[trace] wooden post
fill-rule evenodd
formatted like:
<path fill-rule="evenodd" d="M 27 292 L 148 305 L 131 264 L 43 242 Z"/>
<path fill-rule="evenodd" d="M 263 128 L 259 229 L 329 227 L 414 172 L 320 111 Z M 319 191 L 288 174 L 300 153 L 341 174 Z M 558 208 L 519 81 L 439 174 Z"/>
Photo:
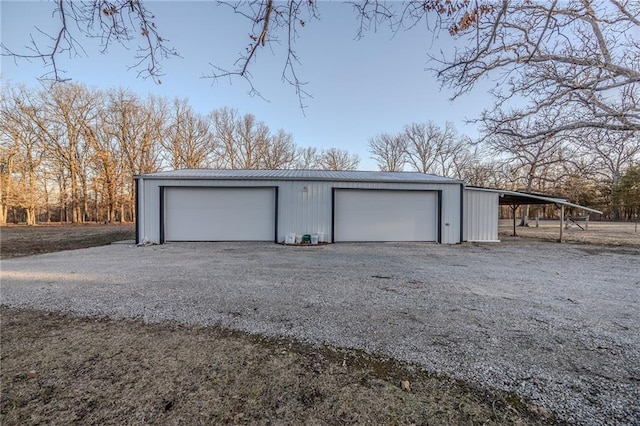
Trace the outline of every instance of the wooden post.
<path fill-rule="evenodd" d="M 516 210 L 518 206 L 519 205 L 511 205 L 511 207 L 513 214 L 513 235 L 511 236 L 517 236 L 516 233 Z"/>
<path fill-rule="evenodd" d="M 589 216 L 587 213 L 585 221 L 585 231 L 588 230 L 589 220 Z"/>
<path fill-rule="evenodd" d="M 561 205 L 560 210 L 560 231 L 559 242 L 562 243 L 563 237 L 564 216 L 564 205 Z"/>
<path fill-rule="evenodd" d="M 536 216 L 536 228 L 540 227 L 539 226 L 539 219 L 540 217 L 539 210 Z"/>

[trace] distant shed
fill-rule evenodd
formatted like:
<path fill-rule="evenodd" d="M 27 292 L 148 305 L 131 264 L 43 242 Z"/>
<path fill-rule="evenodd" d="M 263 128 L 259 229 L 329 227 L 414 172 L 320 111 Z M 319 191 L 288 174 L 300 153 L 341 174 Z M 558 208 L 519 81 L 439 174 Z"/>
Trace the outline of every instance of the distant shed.
<path fill-rule="evenodd" d="M 463 181 L 414 172 L 321 171 L 315 170 L 207 170 L 179 170 L 153 173 L 136 176 L 137 200 L 137 240 L 158 243 L 169 241 L 266 241 L 283 242 L 288 234 L 318 234 L 328 242 L 395 241 L 420 241 L 453 244 L 463 242 Z"/>

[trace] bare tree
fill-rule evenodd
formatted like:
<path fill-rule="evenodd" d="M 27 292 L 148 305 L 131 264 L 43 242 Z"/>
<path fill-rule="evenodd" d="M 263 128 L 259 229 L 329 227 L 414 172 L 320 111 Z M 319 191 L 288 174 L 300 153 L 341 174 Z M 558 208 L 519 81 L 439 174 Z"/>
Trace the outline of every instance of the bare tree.
<path fill-rule="evenodd" d="M 31 60 L 42 60 L 49 71 L 42 77 L 62 81 L 65 77 L 58 65 L 58 58 L 65 54 L 77 56 L 86 54 L 80 41 L 80 36 L 98 37 L 102 42 L 101 51 L 105 53 L 113 43 L 128 45 L 137 41 L 138 46 L 132 66 L 142 77 L 150 77 L 159 82 L 162 74 L 161 64 L 163 60 L 178 55 L 177 51 L 168 45 L 168 40 L 159 34 L 154 15 L 144 1 L 112 0 L 108 2 L 100 0 L 77 2 L 70 0 L 55 0 L 53 16 L 58 19 L 58 29 L 50 34 L 44 33 L 37 28 L 28 45 L 20 51 L 2 44 L 2 54 L 16 59 Z M 261 96 L 259 90 L 254 85 L 250 69 L 260 50 L 267 48 L 272 52 L 284 50 L 282 64 L 282 80 L 293 87 L 303 110 L 310 95 L 305 89 L 306 82 L 300 78 L 298 70 L 300 59 L 296 49 L 296 43 L 302 30 L 320 19 L 318 2 L 311 0 L 288 0 L 284 2 L 269 0 L 247 0 L 243 1 L 218 1 L 219 6 L 229 8 L 230 12 L 246 19 L 250 40 L 243 54 L 230 66 L 211 64 L 212 70 L 208 77 L 215 79 L 226 77 L 237 77 L 243 79 L 249 84 L 249 94 Z M 421 20 L 419 13 L 435 12 L 443 16 L 449 16 L 455 12 L 474 9 L 465 2 L 451 2 L 447 0 L 410 0 L 405 7 L 396 8 L 383 1 L 375 1 L 353 2 L 358 24 L 357 34 L 360 38 L 372 22 L 387 20 L 395 31 L 402 25 L 410 26 Z"/>
<path fill-rule="evenodd" d="M 610 205 L 614 219 L 619 219 L 621 210 L 614 195 L 617 191 L 621 178 L 627 169 L 640 161 L 640 138 L 637 133 L 627 132 L 619 132 L 602 129 L 597 129 L 589 131 L 584 131 L 577 134 L 575 139 L 580 153 L 573 158 L 569 162 L 573 169 L 575 175 L 582 177 L 588 177 L 602 184 L 606 191 L 607 200 Z"/>
<path fill-rule="evenodd" d="M 297 149 L 296 158 L 294 165 L 296 169 L 311 170 L 320 169 L 319 158 L 319 150 L 315 147 L 304 147 Z"/>
<path fill-rule="evenodd" d="M 294 87 L 301 109 L 305 108 L 305 101 L 310 95 L 305 88 L 306 83 L 300 79 L 297 69 L 300 61 L 295 49 L 295 44 L 299 36 L 299 31 L 311 22 L 319 19 L 316 2 L 312 0 L 289 0 L 285 2 L 278 2 L 271 0 L 250 0 L 241 2 L 229 1 L 218 2 L 230 7 L 234 13 L 245 18 L 251 27 L 250 36 L 250 41 L 243 55 L 234 64 L 234 68 L 231 69 L 212 64 L 213 71 L 208 77 L 216 79 L 235 76 L 242 78 L 249 84 L 251 95 L 263 96 L 255 86 L 249 69 L 252 62 L 256 59 L 257 53 L 260 49 L 269 46 L 272 50 L 282 43 L 287 47 L 282 72 L 282 80 Z"/>
<path fill-rule="evenodd" d="M 135 41 L 139 42 L 131 68 L 137 69 L 139 76 L 152 78 L 159 83 L 162 75 L 161 60 L 178 55 L 174 48 L 168 46 L 168 40 L 160 36 L 157 30 L 153 13 L 149 11 L 143 1 L 117 0 L 108 1 L 98 0 L 87 1 L 57 0 L 54 3 L 53 17 L 59 20 L 58 30 L 50 34 L 36 28 L 36 36 L 32 34 L 30 42 L 20 51 L 14 50 L 4 44 L 1 45 L 3 56 L 10 56 L 17 59 L 43 61 L 48 70 L 42 75 L 43 80 L 65 81 L 64 73 L 57 65 L 61 55 L 78 56 L 87 55 L 79 40 L 80 37 L 98 38 L 101 42 L 100 52 L 105 54 L 113 43 L 126 45 Z"/>
<path fill-rule="evenodd" d="M 571 103 L 582 112 L 558 131 L 581 128 L 604 128 L 624 131 L 640 129 L 640 112 L 637 101 L 640 79 L 640 4 L 635 0 L 575 0 L 540 2 L 521 0 L 482 1 L 414 0 L 396 3 L 380 0 L 351 2 L 355 13 L 356 33 L 361 37 L 369 29 L 387 25 L 395 32 L 427 24 L 436 31 L 444 27 L 465 46 L 451 56 L 433 57 L 433 68 L 443 85 L 453 88 L 456 96 L 466 93 L 486 77 L 495 78 L 498 86 L 491 92 L 496 101 L 492 111 L 500 111 L 510 99 L 528 99 L 529 103 L 512 114 L 514 120 L 536 113 L 541 107 Z M 142 42 L 136 58 L 136 64 L 142 75 L 159 78 L 161 60 L 177 54 L 158 33 L 153 16 L 143 1 L 114 0 L 110 2 L 92 1 L 76 3 L 69 0 L 57 0 L 53 15 L 59 19 L 59 30 L 43 42 L 33 38 L 25 51 L 18 52 L 3 44 L 3 55 L 26 59 L 43 59 L 56 80 L 62 79 L 56 60 L 63 53 L 80 54 L 82 50 L 76 34 L 102 37 L 104 51 L 114 42 L 127 43 L 139 38 Z M 221 1 L 234 13 L 247 19 L 250 40 L 245 53 L 230 67 L 213 65 L 212 78 L 235 76 L 248 80 L 251 94 L 260 94 L 253 84 L 250 68 L 260 49 L 269 48 L 278 53 L 280 44 L 284 47 L 283 80 L 293 85 L 303 108 L 307 93 L 296 69 L 299 59 L 294 46 L 302 29 L 318 20 L 320 6 L 310 0 L 290 0 L 283 2 L 268 0 L 249 0 L 240 2 Z"/>
<path fill-rule="evenodd" d="M 541 189 L 541 182 L 558 180 L 558 176 L 546 176 L 551 166 L 563 163 L 568 154 L 564 151 L 569 148 L 565 138 L 562 134 L 555 130 L 553 126 L 571 118 L 566 109 L 560 108 L 553 114 L 541 114 L 516 121 L 495 119 L 490 117 L 485 117 L 484 127 L 485 137 L 493 154 L 510 167 L 517 179 L 522 180 L 519 188 L 529 192 Z M 527 226 L 528 207 L 524 205 L 520 226 Z"/>
<path fill-rule="evenodd" d="M 158 171 L 163 167 L 161 158 L 165 158 L 165 167 L 176 168 L 226 167 L 233 168 L 290 168 L 297 164 L 299 151 L 291 134 L 281 130 L 273 134 L 265 124 L 249 114 L 241 116 L 234 109 L 220 109 L 206 117 L 194 112 L 186 100 L 176 100 L 171 105 L 166 99 L 150 96 L 142 100 L 128 90 L 92 91 L 81 85 L 63 83 L 37 90 L 30 90 L 20 86 L 6 85 L 0 95 L 0 220 L 4 223 L 10 213 L 13 220 L 36 223 L 39 207 L 44 207 L 44 220 L 56 217 L 61 221 L 130 221 L 135 219 L 135 192 L 133 176 Z M 50 200 L 59 200 L 59 214 L 50 210 Z"/>
<path fill-rule="evenodd" d="M 635 219 L 637 221 L 640 216 L 640 166 L 630 166 L 621 178 L 620 183 L 614 194 L 614 199 L 616 200 L 616 204 L 620 206 L 621 216 L 627 220 L 631 220 Z"/>
<path fill-rule="evenodd" d="M 373 137 L 369 141 L 369 151 L 381 171 L 396 172 L 402 171 L 407 161 L 407 138 L 402 134 L 394 134 L 382 133 Z"/>
<path fill-rule="evenodd" d="M 37 195 L 37 171 L 43 159 L 43 145 L 37 127 L 30 117 L 34 112 L 31 108 L 34 101 L 35 93 L 23 86 L 9 87 L 3 94 L 0 106 L 0 132 L 2 155 L 3 178 L 2 185 L 4 189 L 2 196 L 2 206 L 0 218 L 0 223 L 6 223 L 7 215 L 9 206 L 17 207 L 24 210 L 27 225 L 36 225 Z M 15 171 L 19 177 L 16 180 Z"/>
<path fill-rule="evenodd" d="M 11 124 L 6 122 L 4 112 L 9 103 L 3 93 L 2 98 L 2 121 L 0 125 L 0 225 L 6 224 L 10 208 L 16 204 L 13 177 L 16 162 L 16 158 L 19 154 L 19 148 L 14 137 L 11 128 Z"/>
<path fill-rule="evenodd" d="M 296 148 L 292 134 L 281 129 L 276 133 L 269 136 L 265 144 L 261 153 L 261 168 L 268 169 L 285 169 L 292 168 L 296 159 Z"/>
<path fill-rule="evenodd" d="M 500 165 L 498 162 L 476 158 L 475 160 L 468 163 L 459 171 L 460 177 L 467 185 L 472 186 L 495 188 L 505 188 L 506 186 L 502 174 Z"/>
<path fill-rule="evenodd" d="M 65 170 L 65 174 L 59 174 L 60 184 L 60 201 L 61 207 L 66 213 L 66 205 L 70 204 L 71 212 L 70 217 L 63 218 L 74 223 L 84 222 L 87 211 L 88 194 L 87 157 L 88 148 L 84 138 L 86 128 L 96 117 L 100 94 L 96 92 L 91 92 L 84 85 L 74 84 L 56 84 L 51 86 L 45 91 L 41 91 L 37 103 L 31 103 L 24 109 L 29 113 L 29 118 L 37 127 L 41 139 L 46 141 L 45 146 L 51 157 L 59 163 L 59 170 Z M 68 182 L 70 193 L 66 193 Z"/>
<path fill-rule="evenodd" d="M 404 127 L 403 135 L 406 139 L 406 145 L 407 163 L 416 171 L 423 173 L 436 173 L 436 161 L 437 159 L 435 154 L 438 148 L 440 130 L 434 122 L 427 123 L 413 123 Z"/>
<path fill-rule="evenodd" d="M 510 120 L 517 121 L 548 108 L 569 107 L 575 111 L 572 120 L 549 124 L 556 133 L 580 128 L 599 128 L 623 131 L 640 130 L 640 108 L 637 102 L 640 95 L 640 2 L 621 0 L 598 1 L 584 0 L 536 2 L 502 0 L 471 19 L 470 25 L 459 28 L 452 24 L 451 32 L 466 42 L 464 48 L 456 52 L 452 58 L 435 58 L 438 76 L 444 85 L 453 88 L 456 97 L 469 91 L 482 79 L 492 77 L 498 82 L 491 92 L 496 102 L 489 114 L 503 113 L 506 103 L 514 99 L 526 99 L 528 104 L 510 113 Z M 542 131 L 528 135 L 535 140 L 543 136 Z"/>
<path fill-rule="evenodd" d="M 235 162 L 239 169 L 260 169 L 262 165 L 262 154 L 269 143 L 269 129 L 264 122 L 258 121 L 253 114 L 244 114 L 236 124 L 237 131 L 235 141 L 234 150 L 227 155 L 235 157 Z"/>
<path fill-rule="evenodd" d="M 148 96 L 145 100 L 142 101 L 139 107 L 132 110 L 136 115 L 135 124 L 132 128 L 140 130 L 136 138 L 130 137 L 121 141 L 121 148 L 128 163 L 130 173 L 133 175 L 145 173 L 151 173 L 159 170 L 161 166 L 160 161 L 160 152 L 161 144 L 170 114 L 166 99 L 152 96 Z"/>
<path fill-rule="evenodd" d="M 444 175 L 447 176 L 459 179 L 464 180 L 468 170 L 481 162 L 481 154 L 470 138 L 464 135 L 460 135 L 455 139 L 448 156 L 442 157 L 441 159 L 445 165 L 443 169 Z"/>
<path fill-rule="evenodd" d="M 217 149 L 216 165 L 221 168 L 238 169 L 264 169 L 287 168 L 293 167 L 296 160 L 296 148 L 291 134 L 281 130 L 272 135 L 267 125 L 251 114 L 240 115 L 236 109 L 224 108 L 214 110 L 211 114 Z"/>
<path fill-rule="evenodd" d="M 595 162 L 597 168 L 597 172 L 601 175 L 614 186 L 618 183 L 620 178 L 626 169 L 640 161 L 640 134 L 636 134 L 629 132 L 617 132 L 600 130 L 581 133 L 579 140 L 581 143 L 581 147 Z"/>
<path fill-rule="evenodd" d="M 151 173 L 161 169 L 161 143 L 164 139 L 170 113 L 167 101 L 163 98 L 150 96 L 143 100 L 139 99 L 135 94 L 123 89 L 119 89 L 110 92 L 101 114 L 104 130 L 117 145 L 117 149 L 120 155 L 121 169 L 117 192 L 119 220 L 132 220 L 135 216 L 135 194 L 133 176 L 138 174 Z"/>
<path fill-rule="evenodd" d="M 173 103 L 172 117 L 166 128 L 166 135 L 163 144 L 167 164 L 174 169 L 188 169 L 207 168 L 213 161 L 212 156 L 215 152 L 214 139 L 210 127 L 210 120 L 195 112 L 186 99 L 175 99 Z"/>
<path fill-rule="evenodd" d="M 213 131 L 218 151 L 216 157 L 217 161 L 214 167 L 224 169 L 234 169 L 241 168 L 236 165 L 236 156 L 234 155 L 236 142 L 236 128 L 239 117 L 239 112 L 235 109 L 225 107 L 211 111 L 210 116 L 213 123 Z"/>
<path fill-rule="evenodd" d="M 407 141 L 405 150 L 407 162 L 415 171 L 451 177 L 460 177 L 459 172 L 465 165 L 473 160 L 473 156 L 469 149 L 471 142 L 468 137 L 459 134 L 451 122 L 447 122 L 443 128 L 430 121 L 426 123 L 414 123 L 405 126 L 401 136 Z"/>
<path fill-rule="evenodd" d="M 346 150 L 335 148 L 331 148 L 324 150 L 322 150 L 318 157 L 318 164 L 321 169 L 341 171 L 357 170 L 360 160 L 356 154 L 351 154 Z"/>
<path fill-rule="evenodd" d="M 85 139 L 90 148 L 90 158 L 93 168 L 93 186 L 95 221 L 101 220 L 101 215 L 104 221 L 111 222 L 115 220 L 118 203 L 118 191 L 121 181 L 123 163 L 117 140 L 111 136 L 109 127 L 106 121 L 108 119 L 101 110 L 93 123 L 88 123 L 84 129 Z M 100 215 L 100 204 L 104 204 L 104 213 Z M 97 200 L 101 194 L 103 200 Z"/>

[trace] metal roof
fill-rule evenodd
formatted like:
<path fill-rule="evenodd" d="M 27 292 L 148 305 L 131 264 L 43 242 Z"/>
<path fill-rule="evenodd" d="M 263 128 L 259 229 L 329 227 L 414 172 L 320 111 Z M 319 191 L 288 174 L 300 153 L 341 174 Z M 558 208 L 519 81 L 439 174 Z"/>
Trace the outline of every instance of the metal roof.
<path fill-rule="evenodd" d="M 542 194 L 521 192 L 515 191 L 494 189 L 486 188 L 468 187 L 465 189 L 472 190 L 499 193 L 499 205 L 522 205 L 545 204 L 554 204 L 577 208 L 594 213 L 603 214 L 602 211 L 597 210 L 569 202 L 564 198 L 554 197 Z"/>
<path fill-rule="evenodd" d="M 230 170 L 208 169 L 183 169 L 179 170 L 165 171 L 139 175 L 135 178 L 152 179 L 211 179 L 234 180 L 288 180 L 293 181 L 297 180 L 312 181 L 364 181 L 398 183 L 431 183 L 462 184 L 460 180 L 416 172 L 390 172 L 368 171 L 347 171 L 287 169 L 283 170 Z"/>

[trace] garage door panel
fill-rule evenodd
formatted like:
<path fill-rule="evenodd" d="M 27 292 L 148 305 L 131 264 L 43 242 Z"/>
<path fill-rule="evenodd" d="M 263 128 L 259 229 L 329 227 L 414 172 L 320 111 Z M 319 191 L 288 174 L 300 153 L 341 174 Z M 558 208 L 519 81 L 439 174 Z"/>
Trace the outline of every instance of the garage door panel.
<path fill-rule="evenodd" d="M 275 190 L 271 188 L 165 188 L 165 241 L 241 241 L 245 240 L 262 241 L 273 241 L 275 231 Z"/>
<path fill-rule="evenodd" d="M 437 241 L 438 196 L 436 191 L 397 191 L 363 190 L 336 190 L 335 197 L 335 241 Z"/>

